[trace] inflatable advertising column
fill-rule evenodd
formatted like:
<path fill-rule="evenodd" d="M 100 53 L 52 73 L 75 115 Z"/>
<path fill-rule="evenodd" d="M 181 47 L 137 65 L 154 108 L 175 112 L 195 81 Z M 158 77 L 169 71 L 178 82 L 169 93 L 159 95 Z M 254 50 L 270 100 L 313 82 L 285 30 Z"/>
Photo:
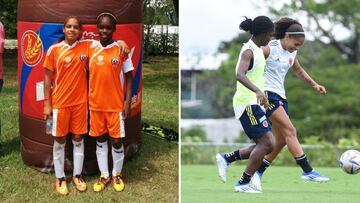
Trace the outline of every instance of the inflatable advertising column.
<path fill-rule="evenodd" d="M 96 28 L 96 18 L 98 14 L 104 11 L 111 11 L 116 15 L 118 22 L 113 38 L 123 40 L 128 44 L 132 61 L 134 65 L 133 76 L 134 80 L 131 110 L 131 117 L 126 120 L 125 128 L 126 132 L 125 145 L 125 154 L 127 158 L 138 151 L 140 143 L 141 117 L 142 79 L 142 35 L 143 31 L 142 20 L 142 0 L 92 0 L 84 1 L 76 0 L 72 1 L 64 0 L 18 0 L 18 77 L 19 99 L 19 118 L 21 145 L 21 153 L 24 164 L 45 172 L 53 169 L 52 153 L 53 137 L 45 133 L 45 122 L 43 113 L 44 99 L 44 67 L 42 66 L 46 52 L 51 45 L 58 42 L 58 39 L 63 36 L 62 28 L 65 18 L 69 16 L 77 16 L 83 24 L 83 28 L 82 39 L 98 39 Z M 98 170 L 96 159 L 96 140 L 85 135 L 85 148 L 84 173 L 87 174 L 96 173 Z M 66 147 L 66 162 L 65 166 L 66 170 L 72 169 L 72 145 L 69 138 Z"/>

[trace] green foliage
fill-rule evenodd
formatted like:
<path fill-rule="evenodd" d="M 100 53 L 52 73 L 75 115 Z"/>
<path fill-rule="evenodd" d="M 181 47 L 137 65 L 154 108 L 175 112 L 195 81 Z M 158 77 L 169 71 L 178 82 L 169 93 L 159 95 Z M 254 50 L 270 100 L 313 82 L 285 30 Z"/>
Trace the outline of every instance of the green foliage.
<path fill-rule="evenodd" d="M 359 125 L 360 119 L 360 106 L 357 105 L 360 94 L 358 90 L 358 79 L 357 74 L 360 70 L 360 65 L 347 65 L 329 69 L 314 69 L 307 71 L 319 84 L 323 84 L 327 89 L 328 93 L 325 95 L 321 95 L 308 85 L 292 76 L 288 76 L 286 83 L 287 96 L 289 103 L 289 109 L 290 117 L 297 129 L 299 139 L 303 142 L 305 137 L 315 135 L 326 141 L 336 144 L 340 138 L 360 140 L 360 129 Z"/>
<path fill-rule="evenodd" d="M 332 46 L 326 45 L 325 45 L 317 40 L 313 41 L 305 41 L 304 45 L 302 46 L 298 52 L 297 56 L 301 65 L 306 68 L 316 68 L 321 69 L 334 68 L 341 65 L 346 63 L 346 58 L 339 50 Z M 331 63 L 328 62 L 331 61 Z"/>
<path fill-rule="evenodd" d="M 181 138 L 182 142 L 203 142 L 207 141 L 206 134 L 206 132 L 202 130 L 203 129 L 199 126 L 194 126 L 189 129 L 183 132 L 182 133 Z"/>
<path fill-rule="evenodd" d="M 158 33 L 153 33 L 152 29 L 154 25 L 178 25 L 178 17 L 173 3 L 176 3 L 176 1 L 170 0 L 155 0 L 157 1 L 149 0 L 143 0 L 143 12 L 144 34 L 144 55 L 145 59 L 150 55 L 155 55 L 173 53 L 177 53 L 178 49 L 178 34 Z"/>
<path fill-rule="evenodd" d="M 148 55 L 164 55 L 169 54 L 178 53 L 179 42 L 178 38 L 178 34 L 161 33 L 159 34 L 150 32 L 150 34 L 145 33 L 145 38 L 151 40 L 149 41 L 144 41 L 144 47 L 147 47 L 147 51 L 146 49 Z"/>
<path fill-rule="evenodd" d="M 4 26 L 5 28 L 5 37 L 8 38 L 16 38 L 17 32 L 17 0 L 0 0 L 0 20 Z"/>

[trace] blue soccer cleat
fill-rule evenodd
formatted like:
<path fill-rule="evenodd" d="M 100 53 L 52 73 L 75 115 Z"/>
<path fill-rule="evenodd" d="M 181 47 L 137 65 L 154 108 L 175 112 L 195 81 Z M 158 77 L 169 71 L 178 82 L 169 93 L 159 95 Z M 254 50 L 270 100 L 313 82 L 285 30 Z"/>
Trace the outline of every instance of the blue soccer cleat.
<path fill-rule="evenodd" d="M 314 170 L 310 171 L 312 172 L 307 173 L 303 172 L 301 178 L 305 180 L 317 182 L 326 182 L 330 180 L 331 179 L 327 177 L 322 175 Z"/>
<path fill-rule="evenodd" d="M 258 190 L 255 186 L 249 183 L 245 184 L 243 184 L 243 185 L 238 182 L 236 186 L 235 187 L 235 192 L 251 193 L 262 193 L 262 192 Z"/>
<path fill-rule="evenodd" d="M 226 173 L 228 168 L 230 164 L 231 163 L 228 163 L 224 157 L 224 155 L 219 153 L 216 156 L 216 161 L 218 169 L 218 172 L 219 176 L 223 182 L 226 182 Z"/>

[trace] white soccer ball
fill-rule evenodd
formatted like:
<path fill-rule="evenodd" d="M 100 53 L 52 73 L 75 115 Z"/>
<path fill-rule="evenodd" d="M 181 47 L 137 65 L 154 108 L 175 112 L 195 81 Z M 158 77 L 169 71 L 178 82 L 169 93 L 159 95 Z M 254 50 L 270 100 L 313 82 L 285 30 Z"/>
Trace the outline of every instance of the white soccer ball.
<path fill-rule="evenodd" d="M 341 156 L 339 162 L 340 166 L 346 173 L 351 174 L 356 174 L 360 172 L 360 152 L 355 150 L 346 150 Z"/>

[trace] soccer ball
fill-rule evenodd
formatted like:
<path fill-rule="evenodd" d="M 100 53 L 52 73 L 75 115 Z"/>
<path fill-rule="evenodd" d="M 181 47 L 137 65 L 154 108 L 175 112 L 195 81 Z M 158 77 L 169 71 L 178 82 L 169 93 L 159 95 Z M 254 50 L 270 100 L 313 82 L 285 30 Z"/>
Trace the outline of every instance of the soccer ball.
<path fill-rule="evenodd" d="M 346 150 L 341 156 L 339 162 L 340 166 L 346 173 L 351 174 L 356 174 L 360 172 L 360 152 L 355 150 Z"/>

